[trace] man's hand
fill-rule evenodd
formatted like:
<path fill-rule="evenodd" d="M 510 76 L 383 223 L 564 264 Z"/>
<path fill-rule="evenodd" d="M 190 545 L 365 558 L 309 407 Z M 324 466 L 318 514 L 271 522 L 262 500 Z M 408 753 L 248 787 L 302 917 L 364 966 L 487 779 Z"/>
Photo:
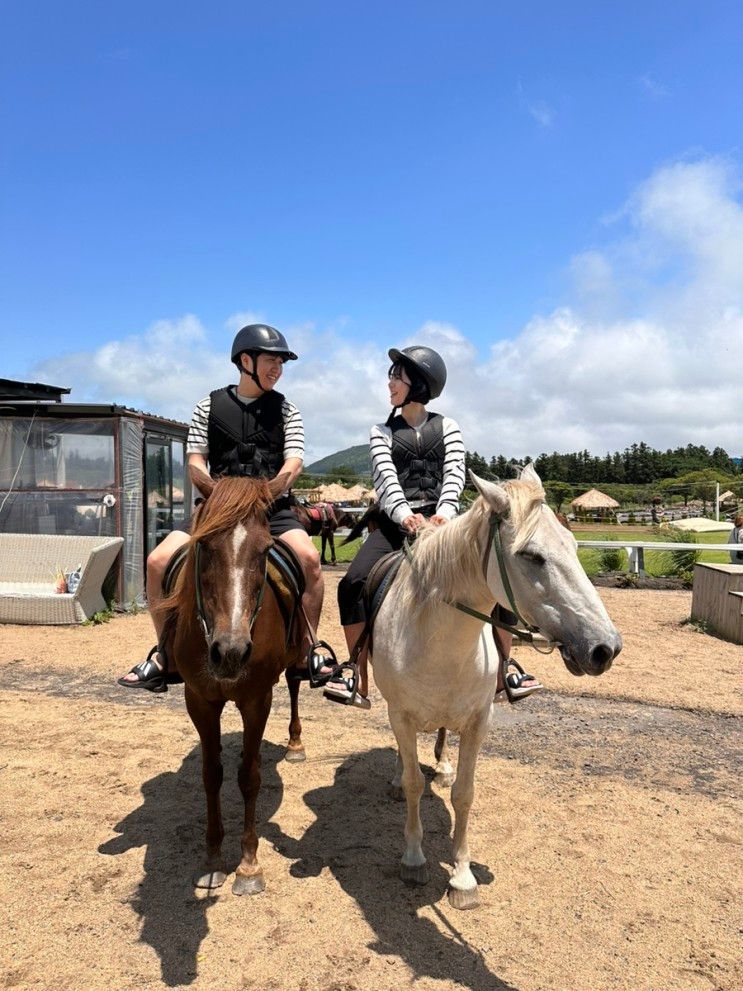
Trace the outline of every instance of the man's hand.
<path fill-rule="evenodd" d="M 426 525 L 426 520 L 420 513 L 415 513 L 403 520 L 401 526 L 410 533 L 415 533 L 417 530 Z"/>
<path fill-rule="evenodd" d="M 434 514 L 434 515 L 430 517 L 429 522 L 435 526 L 440 526 L 445 524 L 449 522 L 447 518 L 442 516 L 438 514 Z"/>

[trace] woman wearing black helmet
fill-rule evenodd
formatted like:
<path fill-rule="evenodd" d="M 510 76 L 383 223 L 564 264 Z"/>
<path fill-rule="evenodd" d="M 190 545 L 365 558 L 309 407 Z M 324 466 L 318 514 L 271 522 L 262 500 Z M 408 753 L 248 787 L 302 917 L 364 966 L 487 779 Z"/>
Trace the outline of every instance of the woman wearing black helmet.
<path fill-rule="evenodd" d="M 234 476 L 274 478 L 283 473 L 289 474 L 288 488 L 302 470 L 304 454 L 304 432 L 300 411 L 274 388 L 282 374 L 284 362 L 298 359 L 281 332 L 267 325 L 251 324 L 238 331 L 232 346 L 231 359 L 240 373 L 239 383 L 213 392 L 195 407 L 188 435 L 187 454 L 189 467 L 209 477 Z M 287 498 L 279 498 L 270 509 L 269 520 L 272 536 L 289 544 L 302 565 L 307 582 L 302 605 L 315 630 L 319 622 L 323 596 L 323 581 L 318 552 L 290 509 Z M 162 580 L 166 567 L 176 551 L 189 541 L 189 521 L 172 531 L 147 558 L 147 595 L 158 639 L 162 632 L 162 620 L 154 608 L 162 597 Z M 159 692 L 167 691 L 167 664 L 161 648 L 156 644 L 146 658 L 118 680 L 121 686 Z"/>
<path fill-rule="evenodd" d="M 364 583 L 373 564 L 386 554 L 401 547 L 406 534 L 411 534 L 428 521 L 436 525 L 443 524 L 456 515 L 465 477 L 464 450 L 460 429 L 452 419 L 426 411 L 426 404 L 441 394 L 446 381 L 446 367 L 440 355 L 429 347 L 413 346 L 402 350 L 390 349 L 389 392 L 393 409 L 386 423 L 372 426 L 370 437 L 373 483 L 379 499 L 380 517 L 379 528 L 368 536 L 339 585 L 338 596 L 341 621 L 350 651 L 364 628 L 366 616 L 363 601 Z M 358 691 L 354 692 L 353 678 L 335 677 L 328 682 L 324 695 L 334 701 L 369 708 L 368 692 L 367 653 L 365 649 L 359 657 Z"/>
<path fill-rule="evenodd" d="M 339 585 L 338 598 L 341 619 L 349 651 L 353 650 L 365 627 L 366 615 L 363 599 L 364 584 L 372 566 L 386 554 L 401 547 L 406 536 L 427 524 L 443 525 L 457 514 L 465 477 L 465 451 L 460 429 L 453 419 L 426 410 L 426 404 L 441 395 L 448 375 L 443 360 L 434 350 L 423 346 L 414 346 L 400 350 L 390 349 L 389 392 L 393 409 L 386 422 L 372 427 L 370 440 L 373 480 L 381 511 L 379 529 L 369 535 Z M 331 700 L 368 709 L 368 652 L 365 647 L 358 657 L 358 686 L 353 677 L 334 676 L 329 679 L 324 694 Z M 524 697 L 543 687 L 530 674 L 509 675 L 512 696 Z M 498 629 L 497 634 L 506 655 L 510 654 L 511 636 Z"/>

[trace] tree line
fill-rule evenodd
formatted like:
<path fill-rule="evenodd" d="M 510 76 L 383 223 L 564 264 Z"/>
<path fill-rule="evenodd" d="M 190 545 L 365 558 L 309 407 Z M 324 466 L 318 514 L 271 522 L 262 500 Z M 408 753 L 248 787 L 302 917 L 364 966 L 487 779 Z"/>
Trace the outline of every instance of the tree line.
<path fill-rule="evenodd" d="M 482 477 L 504 479 L 515 477 L 520 466 L 533 461 L 534 467 L 543 480 L 556 481 L 577 485 L 619 484 L 646 485 L 656 482 L 686 476 L 693 472 L 710 471 L 726 477 L 742 475 L 743 466 L 731 458 L 723 448 L 717 446 L 711 451 L 704 446 L 691 444 L 663 451 L 652 448 L 643 442 L 630 445 L 620 452 L 608 453 L 603 457 L 591 455 L 587 450 L 562 454 L 557 452 L 541 454 L 535 459 L 528 455 L 521 461 L 496 454 L 488 460 L 476 452 L 466 452 L 466 466 Z"/>

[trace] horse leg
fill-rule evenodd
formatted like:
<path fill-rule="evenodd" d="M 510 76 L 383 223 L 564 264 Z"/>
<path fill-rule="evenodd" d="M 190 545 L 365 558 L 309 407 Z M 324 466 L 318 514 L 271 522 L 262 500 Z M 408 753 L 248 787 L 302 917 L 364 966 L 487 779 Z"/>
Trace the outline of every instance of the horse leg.
<path fill-rule="evenodd" d="M 436 765 L 434 782 L 439 786 L 443 788 L 448 788 L 452 786 L 455 777 L 453 767 L 449 760 L 447 737 L 447 729 L 443 727 L 438 730 L 436 742 L 434 748 L 434 754 L 437 762 Z"/>
<path fill-rule="evenodd" d="M 326 540 L 327 542 L 326 531 L 324 526 L 321 531 L 321 563 L 326 565 Z"/>
<path fill-rule="evenodd" d="M 336 554 L 334 540 L 334 532 L 332 528 L 328 531 L 328 539 L 330 547 L 331 557 L 331 562 L 334 566 L 336 563 Z"/>
<path fill-rule="evenodd" d="M 487 731 L 487 718 L 483 718 L 462 732 L 460 739 L 459 754 L 456 779 L 452 788 L 451 799 L 455 814 L 455 822 L 453 838 L 454 871 L 450 879 L 448 893 L 450 904 L 457 909 L 474 909 L 479 903 L 477 882 L 470 868 L 470 855 L 468 843 L 468 819 L 474 796 L 474 774 L 477 757 L 483 740 Z"/>
<path fill-rule="evenodd" d="M 226 878 L 226 865 L 222 857 L 221 848 L 224 835 L 220 803 L 220 793 L 223 777 L 223 769 L 221 761 L 221 734 L 220 723 L 224 702 L 209 702 L 196 694 L 186 684 L 185 697 L 187 711 L 199 734 L 201 743 L 202 765 L 202 776 L 206 799 L 207 824 L 206 833 L 206 861 L 203 872 L 197 874 L 194 881 L 196 888 L 216 888 L 222 885 Z"/>
<path fill-rule="evenodd" d="M 422 849 L 423 830 L 420 815 L 420 801 L 425 785 L 425 780 L 419 766 L 417 749 L 417 733 L 414 726 L 407 717 L 390 709 L 389 714 L 390 722 L 398 744 L 400 759 L 402 763 L 402 784 L 405 794 L 407 809 L 405 832 L 406 848 L 402 858 L 400 872 L 402 880 L 410 884 L 425 884 L 428 880 L 427 862 Z"/>
<path fill-rule="evenodd" d="M 285 675 L 289 691 L 291 710 L 289 729 L 289 740 L 284 759 L 289 762 L 301 762 L 306 760 L 305 749 L 301 739 L 301 732 L 302 728 L 299 713 L 299 695 L 301 679 L 290 675 L 287 668 Z"/>
<path fill-rule="evenodd" d="M 398 750 L 396 754 L 396 763 L 394 775 L 389 787 L 389 794 L 392 799 L 396 801 L 402 801 L 406 798 L 402 784 L 403 764 Z"/>
<path fill-rule="evenodd" d="M 271 705 L 272 693 L 270 689 L 263 698 L 252 699 L 239 705 L 243 722 L 243 753 L 238 775 L 238 782 L 244 801 L 244 829 L 241 842 L 242 858 L 237 868 L 232 890 L 237 895 L 261 893 L 265 888 L 265 880 L 257 858 L 258 837 L 255 827 L 255 808 L 261 781 L 260 765 L 261 761 L 260 748 Z"/>

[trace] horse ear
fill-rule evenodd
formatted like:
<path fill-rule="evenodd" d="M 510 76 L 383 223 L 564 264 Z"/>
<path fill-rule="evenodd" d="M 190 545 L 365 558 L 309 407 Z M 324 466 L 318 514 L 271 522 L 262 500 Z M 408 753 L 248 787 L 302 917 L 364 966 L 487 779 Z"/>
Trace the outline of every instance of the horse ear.
<path fill-rule="evenodd" d="M 520 477 L 523 480 L 531 482 L 541 486 L 541 480 L 536 471 L 532 463 L 530 462 L 526 464 L 521 472 Z"/>
<path fill-rule="evenodd" d="M 190 465 L 188 469 L 191 482 L 205 499 L 209 497 L 213 491 L 216 483 L 213 479 L 202 470 L 198 469 Z"/>
<path fill-rule="evenodd" d="M 268 486 L 270 494 L 274 501 L 288 490 L 291 480 L 291 474 L 288 472 L 284 472 L 269 482 Z"/>
<path fill-rule="evenodd" d="M 473 483 L 480 494 L 485 500 L 491 508 L 499 517 L 504 518 L 508 516 L 510 505 L 508 496 L 504 488 L 496 483 L 479 478 L 471 469 L 469 473 Z"/>

